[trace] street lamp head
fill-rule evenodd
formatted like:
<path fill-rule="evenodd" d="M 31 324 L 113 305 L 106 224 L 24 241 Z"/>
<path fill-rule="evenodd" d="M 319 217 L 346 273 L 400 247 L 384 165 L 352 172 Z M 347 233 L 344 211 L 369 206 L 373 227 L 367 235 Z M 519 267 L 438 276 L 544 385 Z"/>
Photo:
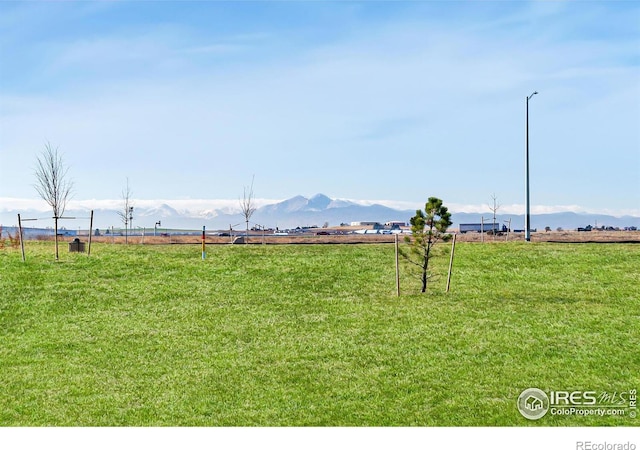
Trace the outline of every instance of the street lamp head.
<path fill-rule="evenodd" d="M 536 92 L 535 90 L 531 95 L 527 97 L 527 100 L 531 99 L 534 95 L 538 94 L 537 90 Z"/>

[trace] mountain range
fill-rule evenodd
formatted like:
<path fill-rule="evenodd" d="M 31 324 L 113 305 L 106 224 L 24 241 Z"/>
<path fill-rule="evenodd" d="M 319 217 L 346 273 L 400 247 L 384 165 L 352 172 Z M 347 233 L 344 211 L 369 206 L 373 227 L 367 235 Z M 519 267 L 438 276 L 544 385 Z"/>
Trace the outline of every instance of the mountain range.
<path fill-rule="evenodd" d="M 375 222 L 400 221 L 407 222 L 415 214 L 415 210 L 399 210 L 378 204 L 364 205 L 346 200 L 332 199 L 322 193 L 309 198 L 299 195 L 286 200 L 266 205 L 256 209 L 250 221 L 250 226 L 260 225 L 269 228 L 289 229 L 299 227 L 323 226 L 326 222 L 330 227 L 353 222 Z M 242 214 L 229 208 L 190 210 L 179 210 L 165 203 L 152 208 L 136 207 L 132 228 L 144 227 L 151 228 L 160 221 L 159 229 L 200 229 L 205 226 L 210 230 L 244 229 L 246 225 Z M 548 226 L 555 230 L 559 227 L 569 230 L 588 225 L 597 226 L 626 227 L 633 226 L 640 227 L 640 217 L 626 216 L 620 217 L 596 214 L 581 214 L 571 212 L 531 215 L 532 228 L 542 230 Z M 123 225 L 117 211 L 112 209 L 94 209 L 94 228 L 122 227 Z M 0 204 L 0 223 L 9 226 L 16 224 L 18 212 L 24 218 L 49 218 L 49 214 L 34 210 L 18 211 L 5 210 Z M 65 212 L 65 216 L 82 218 L 76 221 L 61 221 L 61 225 L 71 229 L 88 228 L 89 222 L 89 211 L 80 209 Z M 480 223 L 482 215 L 476 213 L 452 212 L 453 229 L 461 223 Z M 524 215 L 502 214 L 496 216 L 496 222 L 505 224 L 511 219 L 511 229 L 524 229 Z M 51 227 L 52 219 L 35 222 L 26 222 L 24 226 L 35 227 Z M 483 215 L 486 224 L 493 221 L 492 214 L 488 212 Z"/>

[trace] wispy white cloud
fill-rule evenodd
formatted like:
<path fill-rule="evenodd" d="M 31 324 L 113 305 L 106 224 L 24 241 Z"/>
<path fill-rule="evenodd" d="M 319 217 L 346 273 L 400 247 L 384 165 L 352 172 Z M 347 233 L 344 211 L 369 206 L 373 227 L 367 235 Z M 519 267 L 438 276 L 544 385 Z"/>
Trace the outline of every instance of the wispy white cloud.
<path fill-rule="evenodd" d="M 180 212 L 189 213 L 197 213 L 209 210 L 219 210 L 230 213 L 240 213 L 240 199 L 134 199 L 130 201 L 133 206 L 147 209 L 158 208 L 166 205 Z M 29 210 L 46 213 L 51 209 L 47 203 L 40 199 L 6 198 L 0 198 L 0 212 L 16 211 L 16 212 Z M 89 210 L 93 209 L 120 210 L 123 206 L 123 199 L 87 199 L 77 200 L 69 200 L 67 210 Z M 254 198 L 252 202 L 259 207 L 278 202 L 282 200 L 263 198 Z"/>
<path fill-rule="evenodd" d="M 252 50 L 265 43 L 270 39 L 274 37 L 273 34 L 264 32 L 256 32 L 254 33 L 247 33 L 226 35 L 217 41 L 211 41 L 207 43 L 196 42 L 189 42 L 189 45 L 180 51 L 189 54 L 202 54 L 225 55 Z"/>
<path fill-rule="evenodd" d="M 568 212 L 572 212 L 580 214 L 598 214 L 611 215 L 616 217 L 629 216 L 640 217 L 640 208 L 624 208 L 620 209 L 608 208 L 596 209 L 585 207 L 578 205 L 531 205 L 531 214 L 550 214 Z M 355 203 L 367 206 L 377 204 L 400 210 L 412 210 L 424 208 L 424 203 L 388 200 L 370 200 L 344 199 Z M 446 205 L 451 213 L 468 213 L 487 214 L 491 212 L 492 205 L 486 204 L 472 204 L 448 203 Z M 525 212 L 525 204 L 508 204 L 506 205 L 499 205 L 498 214 L 504 214 L 523 215 Z"/>
<path fill-rule="evenodd" d="M 194 54 L 227 54 L 239 52 L 247 48 L 245 45 L 234 44 L 226 43 L 217 43 L 213 44 L 188 48 L 184 50 L 185 53 Z"/>

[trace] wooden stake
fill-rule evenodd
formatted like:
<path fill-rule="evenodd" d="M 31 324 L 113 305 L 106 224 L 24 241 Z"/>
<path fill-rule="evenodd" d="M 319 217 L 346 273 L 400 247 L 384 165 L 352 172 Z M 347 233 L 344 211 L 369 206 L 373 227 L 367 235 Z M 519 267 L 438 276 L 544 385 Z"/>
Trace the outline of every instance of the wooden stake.
<path fill-rule="evenodd" d="M 485 218 L 481 217 L 481 243 L 484 243 L 484 219 Z"/>
<path fill-rule="evenodd" d="M 452 267 L 454 256 L 456 238 L 456 234 L 453 234 L 452 245 L 450 257 L 450 261 L 448 275 L 447 281 L 446 292 L 448 293 L 450 289 L 450 284 L 452 271 Z"/>
<path fill-rule="evenodd" d="M 399 298 L 400 294 L 400 284 L 399 263 L 399 241 L 398 234 L 395 234 L 395 258 L 396 280 L 396 287 L 397 295 Z"/>
<path fill-rule="evenodd" d="M 21 217 L 19 213 L 18 216 L 19 234 L 20 246 L 21 244 L 22 261 L 25 262 L 26 260 L 25 255 L 24 244 L 22 228 L 21 223 Z"/>
<path fill-rule="evenodd" d="M 202 260 L 205 260 L 206 258 L 206 250 L 205 245 L 206 237 L 205 230 L 205 226 L 203 226 L 202 229 Z"/>
<path fill-rule="evenodd" d="M 59 255 L 58 236 L 58 218 L 56 215 L 54 218 L 54 222 L 55 242 L 55 257 L 56 263 L 59 259 Z"/>
<path fill-rule="evenodd" d="M 90 220 L 89 234 L 88 241 L 88 251 L 87 256 L 90 256 L 91 252 L 92 233 L 93 225 L 93 217 L 94 211 L 92 210 L 91 209 Z"/>

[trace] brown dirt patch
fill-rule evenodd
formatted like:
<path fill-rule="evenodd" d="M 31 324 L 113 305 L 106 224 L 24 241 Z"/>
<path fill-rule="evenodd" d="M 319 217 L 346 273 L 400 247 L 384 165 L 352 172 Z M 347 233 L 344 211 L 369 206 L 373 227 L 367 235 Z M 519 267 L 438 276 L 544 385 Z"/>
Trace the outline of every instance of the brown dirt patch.
<path fill-rule="evenodd" d="M 370 234 L 341 234 L 319 235 L 307 233 L 309 234 L 294 234 L 286 236 L 260 235 L 250 236 L 248 242 L 252 244 L 351 244 L 376 243 L 394 243 L 394 235 Z M 566 231 L 552 231 L 531 233 L 531 242 L 598 243 L 640 243 L 640 231 L 592 231 L 588 232 Z M 167 244 L 201 244 L 201 235 L 169 235 L 165 236 L 133 236 L 128 237 L 129 244 L 154 244 L 158 245 Z M 495 236 L 477 233 L 457 234 L 457 242 L 475 242 L 496 243 L 508 241 L 524 241 L 524 233 L 518 233 L 500 234 Z M 206 235 L 206 245 L 230 245 L 233 241 L 234 237 Z M 115 237 L 101 236 L 92 238 L 92 242 L 99 242 L 121 244 L 125 243 L 125 237 Z M 81 241 L 86 241 L 87 237 L 83 236 Z M 64 242 L 72 240 L 65 237 Z M 401 240 L 404 235 L 400 235 Z"/>

